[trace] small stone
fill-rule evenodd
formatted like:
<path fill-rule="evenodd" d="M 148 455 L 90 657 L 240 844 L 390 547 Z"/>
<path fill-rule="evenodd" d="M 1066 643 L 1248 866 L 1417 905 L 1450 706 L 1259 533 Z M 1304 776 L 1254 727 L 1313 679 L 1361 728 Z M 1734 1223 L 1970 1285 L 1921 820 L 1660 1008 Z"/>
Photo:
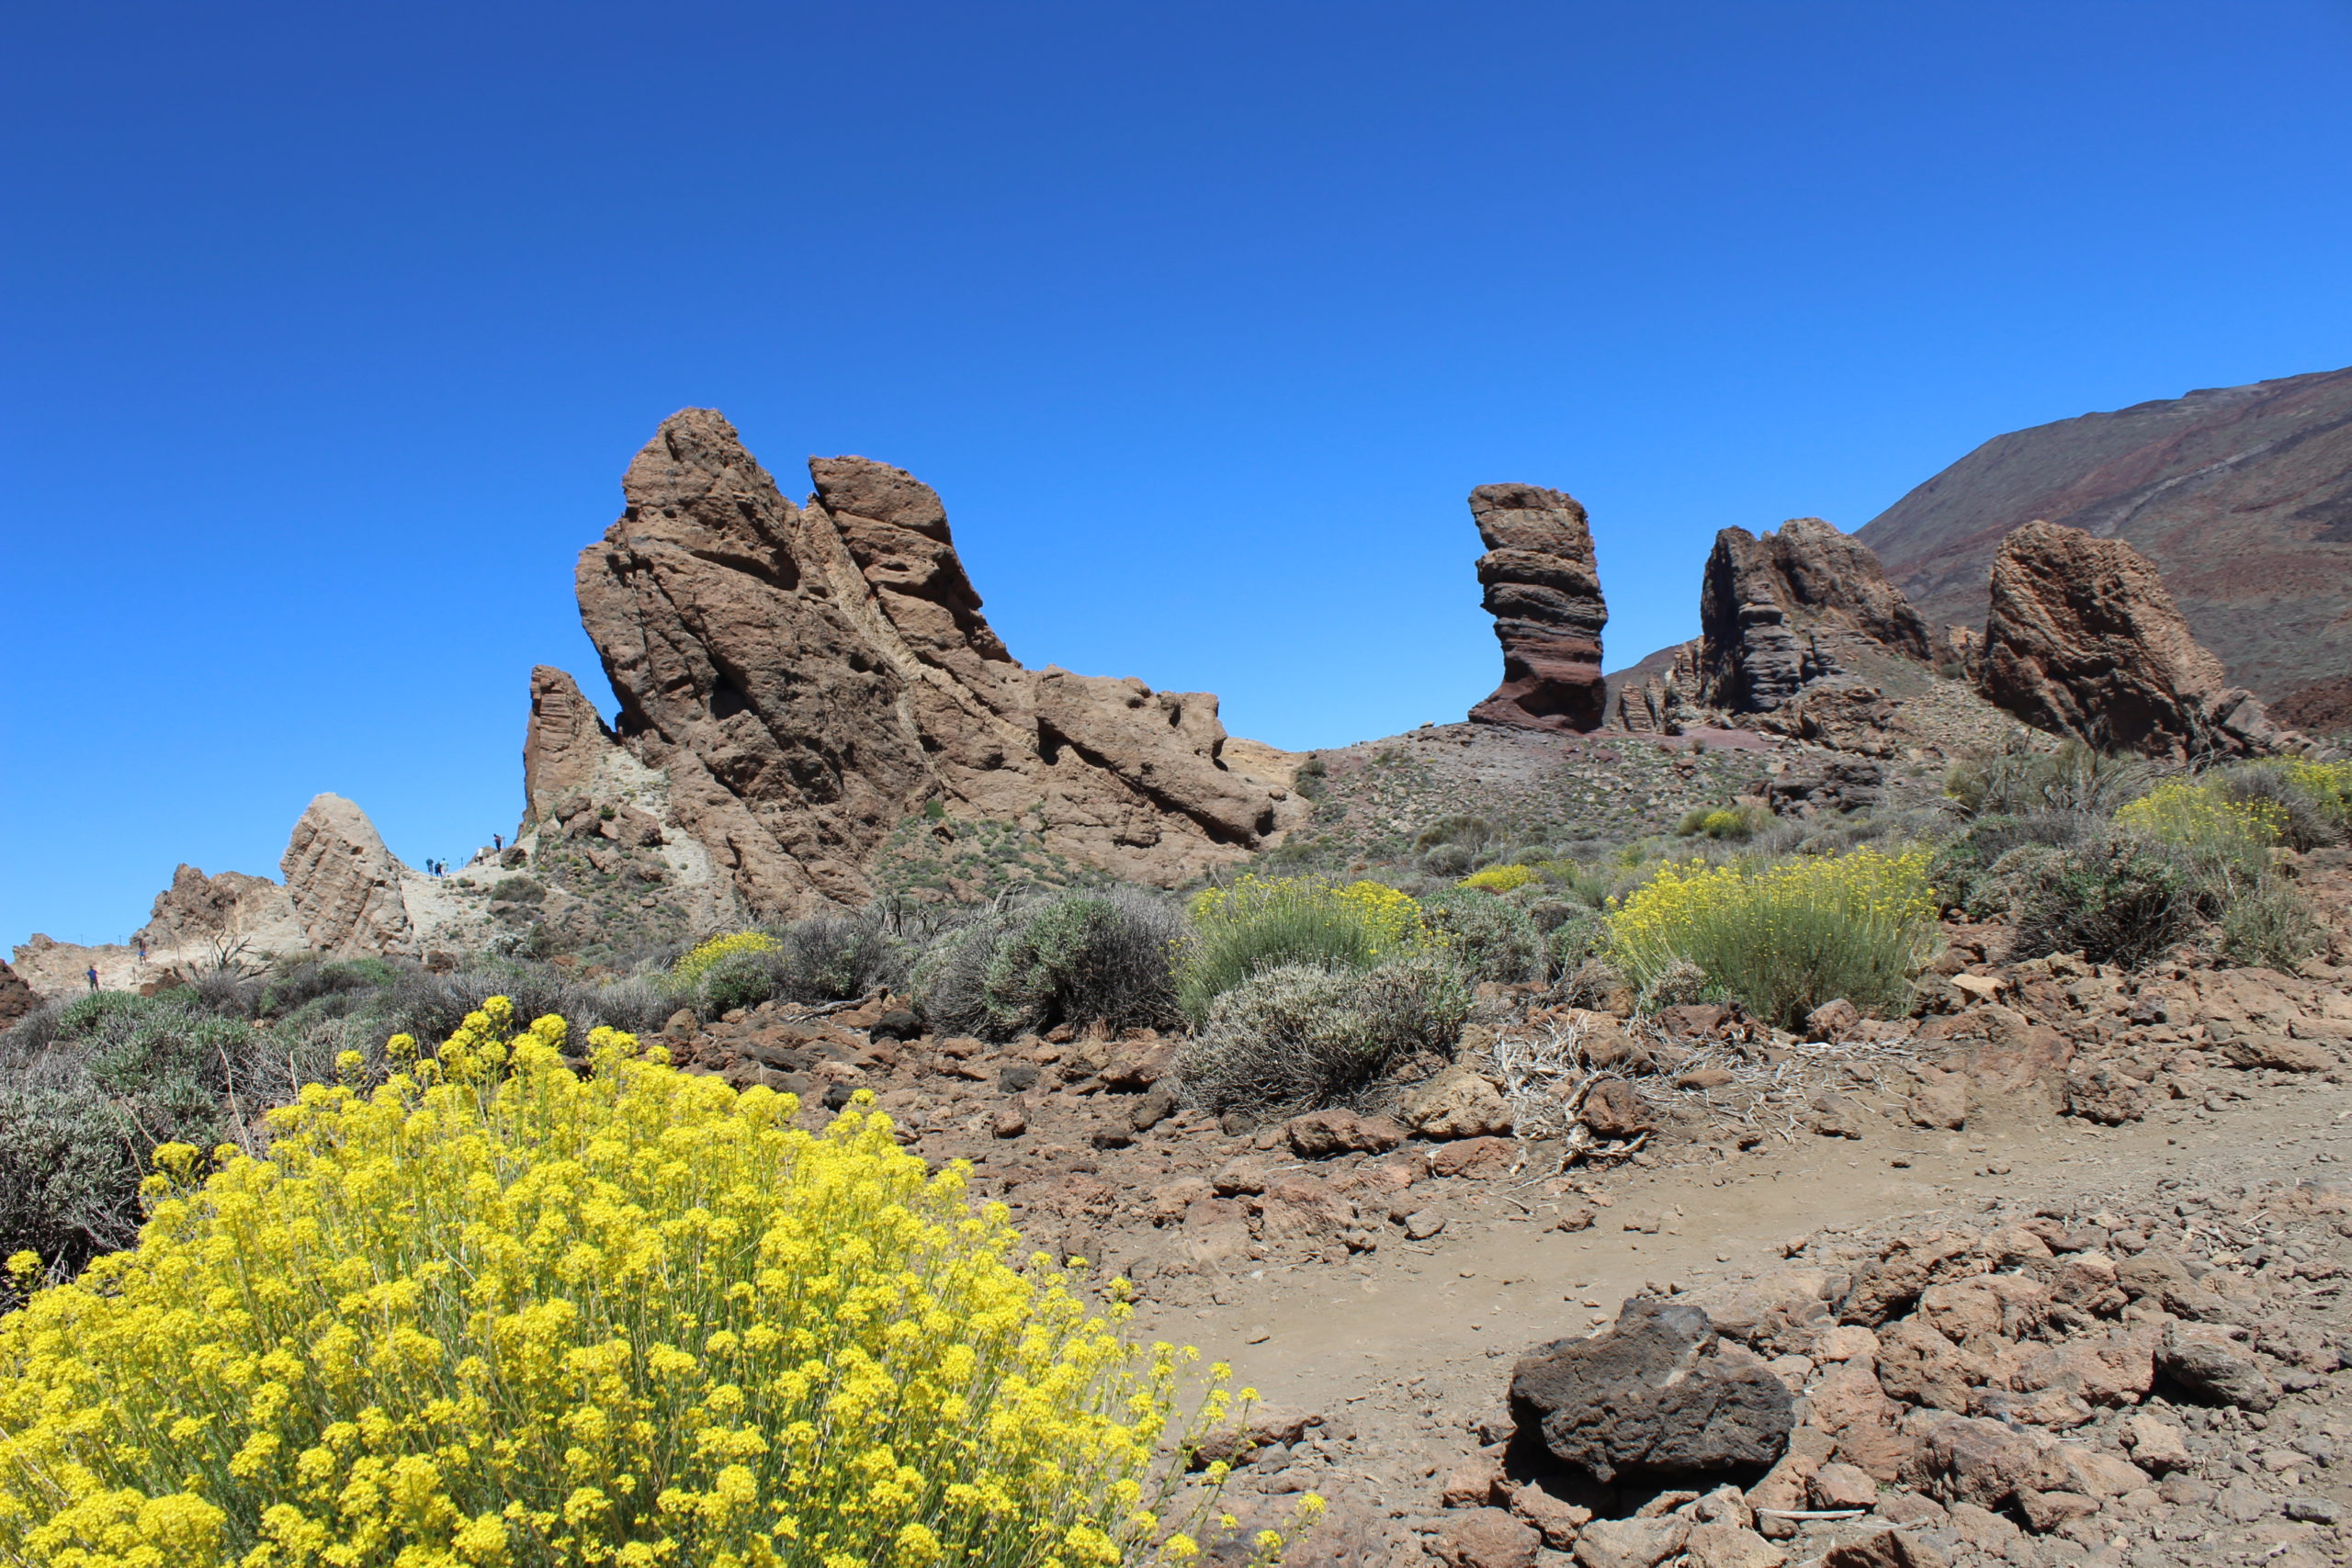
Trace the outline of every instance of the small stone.
<path fill-rule="evenodd" d="M 2316 1496 L 2299 1496 L 2288 1499 L 2281 1509 L 2289 1519 L 2332 1527 L 2339 1524 L 2344 1513 L 2339 1505 L 2331 1499 Z"/>
<path fill-rule="evenodd" d="M 1001 1068 L 998 1077 L 998 1086 L 1001 1092 L 1011 1094 L 1023 1093 L 1036 1087 L 1040 1077 L 1039 1069 L 1034 1066 L 1020 1064 Z"/>
<path fill-rule="evenodd" d="M 1429 1211 L 1418 1211 L 1408 1215 L 1404 1222 L 1405 1234 L 1409 1240 L 1419 1241 L 1434 1237 L 1445 1229 L 1447 1222 L 1443 1216 Z"/>
<path fill-rule="evenodd" d="M 1815 1472 L 1810 1482 L 1810 1492 L 1815 1506 L 1826 1509 L 1868 1508 L 1877 1501 L 1879 1491 L 1877 1480 L 1849 1463 L 1833 1462 L 1824 1465 Z"/>
<path fill-rule="evenodd" d="M 1430 1543 L 1432 1552 L 1450 1568 L 1533 1568 L 1542 1539 L 1537 1530 L 1500 1508 L 1482 1507 L 1449 1515 Z"/>
<path fill-rule="evenodd" d="M 1665 1517 L 1592 1521 L 1580 1531 L 1575 1544 L 1575 1559 L 1580 1568 L 1654 1568 L 1681 1551 L 1691 1529 L 1687 1519 L 1670 1515 Z"/>
<path fill-rule="evenodd" d="M 1028 1123 L 1024 1111 L 1018 1105 L 1001 1107 L 994 1114 L 991 1125 L 992 1135 L 1000 1139 L 1019 1138 L 1028 1131 Z"/>
<path fill-rule="evenodd" d="M 1684 1548 L 1692 1568 L 1779 1568 L 1788 1561 L 1787 1551 L 1747 1527 L 1728 1523 L 1705 1523 L 1691 1529 Z"/>

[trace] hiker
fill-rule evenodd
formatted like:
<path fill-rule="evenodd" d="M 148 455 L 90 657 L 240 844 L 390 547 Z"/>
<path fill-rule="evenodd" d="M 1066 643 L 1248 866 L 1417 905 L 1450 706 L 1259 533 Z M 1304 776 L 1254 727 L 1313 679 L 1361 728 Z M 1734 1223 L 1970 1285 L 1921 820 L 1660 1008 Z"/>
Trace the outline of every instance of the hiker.
<path fill-rule="evenodd" d="M 136 943 L 137 957 L 140 964 L 143 965 L 148 962 L 148 948 L 142 937 Z"/>
<path fill-rule="evenodd" d="M 502 833 L 493 833 L 493 852 L 502 851 L 503 846 Z"/>
<path fill-rule="evenodd" d="M 99 979 L 97 971 L 93 964 L 85 972 L 89 990 L 94 993 L 99 989 Z"/>

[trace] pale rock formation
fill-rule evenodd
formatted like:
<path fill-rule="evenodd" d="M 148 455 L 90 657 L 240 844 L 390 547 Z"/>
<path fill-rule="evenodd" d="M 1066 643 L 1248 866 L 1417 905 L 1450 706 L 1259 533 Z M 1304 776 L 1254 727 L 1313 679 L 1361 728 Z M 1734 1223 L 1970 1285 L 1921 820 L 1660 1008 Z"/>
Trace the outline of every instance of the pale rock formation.
<path fill-rule="evenodd" d="M 625 475 L 626 513 L 581 558 L 577 579 L 582 618 L 620 704 L 619 740 L 633 757 L 668 777 L 667 820 L 700 845 L 751 908 L 778 914 L 864 900 L 870 860 L 896 823 L 933 800 L 955 816 L 1025 821 L 1052 851 L 1129 879 L 1170 886 L 1250 854 L 1277 827 L 1272 791 L 1226 768 L 1214 696 L 1153 692 L 1140 682 L 1023 669 L 982 618 L 935 492 L 902 470 L 854 457 L 810 461 L 817 494 L 795 507 L 715 410 L 685 410 L 668 420 Z M 543 766 L 556 778 L 574 746 L 594 751 L 568 698 L 551 691 Z"/>
<path fill-rule="evenodd" d="M 2154 564 L 2129 544 L 2037 520 L 2007 535 L 1995 558 L 1978 685 L 1986 698 L 2031 725 L 2100 746 L 2177 759 L 2274 750 L 2294 739 L 2273 724 L 2251 693 L 2230 686 L 2220 660 L 2195 639 Z"/>
<path fill-rule="evenodd" d="M 1469 496 L 1472 515 L 1487 549 L 1476 567 L 1504 659 L 1503 683 L 1468 714 L 1474 723 L 1576 732 L 1597 730 L 1605 717 L 1606 689 L 1601 671 L 1601 635 L 1607 617 L 1587 514 L 1581 504 L 1564 492 L 1521 483 L 1478 486 Z"/>
<path fill-rule="evenodd" d="M 1853 675 L 1873 658 L 1891 653 L 1925 662 L 1930 655 L 1925 625 L 1866 547 L 1819 518 L 1797 518 L 1759 537 L 1736 527 L 1720 531 L 1706 567 L 1702 595 L 1701 703 L 1734 715 L 1767 712 L 1789 703 L 1808 686 L 1830 678 Z"/>
<path fill-rule="evenodd" d="M 401 890 L 402 869 L 361 808 L 341 796 L 323 793 L 313 799 L 296 826 L 281 862 L 287 890 L 311 950 L 336 956 L 411 953 L 415 950 L 413 931 Z"/>
<path fill-rule="evenodd" d="M 144 942 L 151 953 L 216 949 L 222 954 L 236 949 L 263 953 L 299 951 L 305 945 L 302 927 L 284 887 L 267 878 L 230 871 L 209 876 L 198 868 L 184 863 L 176 867 L 172 883 L 153 902 L 148 923 L 133 936 L 134 942 Z"/>

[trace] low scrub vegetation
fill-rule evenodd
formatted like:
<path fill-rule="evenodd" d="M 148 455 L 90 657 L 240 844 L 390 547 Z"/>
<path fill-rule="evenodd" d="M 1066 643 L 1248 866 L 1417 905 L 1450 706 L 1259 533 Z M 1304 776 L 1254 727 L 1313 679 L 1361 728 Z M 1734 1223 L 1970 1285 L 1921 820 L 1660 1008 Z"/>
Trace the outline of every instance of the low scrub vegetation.
<path fill-rule="evenodd" d="M 1758 1018 L 1798 1028 L 1810 1010 L 1839 997 L 1866 1009 L 1900 1010 L 1907 1000 L 1909 977 L 1925 957 L 1936 914 L 1923 851 L 1893 854 L 1864 848 L 1838 856 L 1800 860 L 1761 870 L 1690 863 L 1669 863 L 1614 909 L 1608 919 L 1611 958 L 1616 968 L 1645 993 L 1657 997 L 1659 985 L 1686 966 L 1703 977 L 1706 987 L 1739 1002 Z"/>
<path fill-rule="evenodd" d="M 1263 877 L 1248 874 L 1228 887 L 1207 889 L 1192 899 L 1188 931 L 1182 944 L 1176 985 L 1178 1005 L 1196 1024 L 1204 1021 L 1216 999 L 1262 971 L 1294 965 L 1362 971 L 1433 939 L 1419 902 L 1395 888 L 1362 880 L 1343 886 L 1311 877 Z"/>
<path fill-rule="evenodd" d="M 494 998 L 428 1060 L 403 1060 L 372 1095 L 315 1083 L 269 1121 L 277 1141 L 263 1156 L 165 1143 L 145 1188 L 153 1213 L 136 1248 L 97 1259 L 79 1280 L 41 1289 L 0 1325 L 0 1559 L 89 1564 L 369 1563 L 1112 1563 L 1191 1555 L 1169 1515 L 1177 1353 L 1133 1348 L 1045 1258 L 1023 1267 L 1002 1210 L 972 1210 L 959 1168 L 932 1173 L 861 1099 L 818 1135 L 792 1130 L 793 1098 L 684 1076 L 611 1031 L 589 1037 L 590 1074 L 573 1070 L 563 1020 L 520 1021 Z M 26 1254 L 9 1268 L 30 1289 L 40 1262 Z M 1200 1406 L 1204 1421 L 1226 1414 L 1221 1387 Z"/>
<path fill-rule="evenodd" d="M 1240 1109 L 1256 1117 L 1347 1102 L 1369 1089 L 1401 1061 L 1422 1053 L 1449 1055 L 1470 1009 L 1470 989 L 1457 966 L 1441 951 L 1408 952 L 1365 970 L 1302 963 L 1265 968 L 1216 998 L 1200 1029 L 1182 1050 L 1178 1071 L 1194 1100 L 1213 1110 Z"/>
<path fill-rule="evenodd" d="M 1002 1040 L 1064 1023 L 1101 1022 L 1114 1028 L 1165 1025 L 1177 1020 L 1170 952 L 1182 935 L 1182 919 L 1169 903 L 1141 890 L 1121 888 L 1030 902 L 984 915 L 937 942 L 915 971 L 914 983 L 923 1017 L 934 1031 Z"/>

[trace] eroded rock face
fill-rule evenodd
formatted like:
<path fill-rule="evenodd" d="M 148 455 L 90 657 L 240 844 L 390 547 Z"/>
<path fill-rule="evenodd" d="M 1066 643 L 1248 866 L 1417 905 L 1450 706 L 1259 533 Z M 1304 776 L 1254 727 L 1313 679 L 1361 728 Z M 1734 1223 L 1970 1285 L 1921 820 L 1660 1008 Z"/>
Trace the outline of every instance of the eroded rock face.
<path fill-rule="evenodd" d="M 296 825 L 281 862 L 285 886 L 311 950 L 335 956 L 410 953 L 415 950 L 414 936 L 401 890 L 401 869 L 364 812 L 344 797 L 323 793 L 313 799 Z"/>
<path fill-rule="evenodd" d="M 227 871 L 208 876 L 201 869 L 184 863 L 176 867 L 171 885 L 155 897 L 147 924 L 133 938 L 154 951 L 198 949 L 215 944 L 232 946 L 242 942 L 252 953 L 296 951 L 304 946 L 301 926 L 284 887 L 265 877 Z"/>
<path fill-rule="evenodd" d="M 1985 697 L 2030 724 L 2100 746 L 2177 759 L 2272 750 L 2285 738 L 2250 693 L 2230 687 L 2221 661 L 2195 640 L 2154 564 L 2127 543 L 2037 521 L 2008 534 L 1995 559 L 1979 683 Z"/>
<path fill-rule="evenodd" d="M 1924 662 L 1930 657 L 1926 626 L 1869 548 L 1819 518 L 1798 518 L 1759 538 L 1736 526 L 1720 531 L 1705 569 L 1702 599 L 1702 635 L 1698 659 L 1701 703 L 1733 715 L 1779 709 L 1814 684 L 1833 677 L 1857 675 L 1871 658 L 1892 653 Z"/>
<path fill-rule="evenodd" d="M 1600 728 L 1605 716 L 1606 691 L 1601 672 L 1601 633 L 1607 619 L 1586 511 L 1566 493 L 1521 483 L 1480 486 L 1470 493 L 1471 511 L 1487 551 L 1477 562 L 1477 574 L 1504 657 L 1503 683 L 1468 714 L 1472 722 L 1579 732 Z"/>
<path fill-rule="evenodd" d="M 1589 1339 L 1564 1339 L 1541 1348 L 1516 1365 L 1510 1388 L 1510 1404 L 1521 1428 L 1532 1428 L 1554 1455 L 1609 1483 L 1622 1476 L 1665 1479 L 1768 1467 L 1784 1453 L 1793 1427 L 1793 1404 L 1787 1388 L 1752 1354 L 1717 1340 L 1706 1312 L 1695 1306 L 1637 1297 L 1625 1303 L 1614 1325 Z"/>
<path fill-rule="evenodd" d="M 522 825 L 526 830 L 559 811 L 559 803 L 591 793 L 599 773 L 619 743 L 569 673 L 551 667 L 535 666 L 530 678 L 530 715 L 524 750 L 526 805 Z"/>
<path fill-rule="evenodd" d="M 621 705 L 620 740 L 644 762 L 667 773 L 671 819 L 704 847 L 753 909 L 786 913 L 868 897 L 865 865 L 895 825 L 931 801 L 956 816 L 1029 822 L 1054 852 L 1126 878 L 1170 886 L 1249 854 L 1274 827 L 1273 789 L 1226 769 L 1215 697 L 1019 665 L 983 618 L 935 492 L 902 470 L 855 457 L 811 460 L 816 495 L 796 507 L 715 410 L 686 410 L 668 420 L 624 476 L 627 512 L 580 559 L 577 580 L 582 619 Z M 558 722 L 551 717 L 548 768 L 556 770 Z"/>
<path fill-rule="evenodd" d="M 39 994 L 5 962 L 0 962 L 0 1027 L 4 1027 L 39 1008 L 40 1001 Z"/>

